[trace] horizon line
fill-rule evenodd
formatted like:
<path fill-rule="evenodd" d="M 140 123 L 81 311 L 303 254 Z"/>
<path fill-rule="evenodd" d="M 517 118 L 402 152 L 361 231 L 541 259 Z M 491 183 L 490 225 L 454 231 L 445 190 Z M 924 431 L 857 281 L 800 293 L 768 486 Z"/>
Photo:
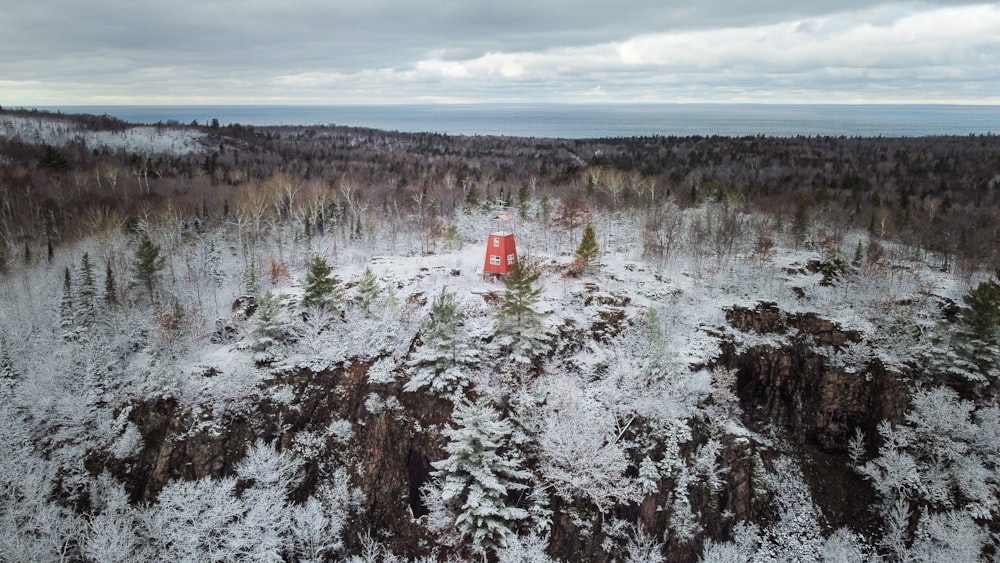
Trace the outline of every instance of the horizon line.
<path fill-rule="evenodd" d="M 426 106 L 456 107 L 461 106 L 638 106 L 801 106 L 805 107 L 830 106 L 872 106 L 901 107 L 909 106 L 970 107 L 1000 107 L 1000 102 L 977 102 L 903 101 L 897 102 L 875 101 L 816 102 L 782 101 L 753 102 L 748 101 L 400 101 L 396 102 L 309 102 L 305 103 L 277 102 L 201 103 L 144 103 L 140 102 L 116 103 L 76 103 L 33 105 L 13 104 L 0 104 L 2 110 L 23 110 L 61 108 L 100 107 L 361 107 Z"/>

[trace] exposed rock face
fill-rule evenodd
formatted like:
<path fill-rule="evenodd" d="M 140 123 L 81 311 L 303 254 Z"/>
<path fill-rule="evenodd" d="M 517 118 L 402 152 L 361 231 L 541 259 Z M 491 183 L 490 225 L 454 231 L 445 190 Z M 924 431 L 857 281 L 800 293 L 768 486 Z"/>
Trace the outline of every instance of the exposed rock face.
<path fill-rule="evenodd" d="M 430 478 L 432 461 L 444 458 L 442 427 L 450 422 L 452 403 L 423 394 L 402 392 L 401 382 L 369 383 L 366 364 L 356 364 L 349 368 L 315 373 L 305 369 L 277 376 L 269 385 L 287 386 L 291 397 L 280 403 L 263 399 L 248 412 L 219 422 L 184 410 L 174 400 L 144 403 L 133 409 L 132 420 L 141 427 L 145 448 L 129 469 L 117 471 L 136 501 L 153 501 L 169 480 L 231 475 L 250 444 L 257 440 L 274 441 L 282 448 L 294 448 L 299 432 L 317 431 L 340 419 L 352 423 L 353 436 L 346 444 L 329 438 L 306 466 L 295 496 L 304 500 L 328 474 L 332 465 L 351 469 L 351 484 L 363 493 L 364 501 L 344 538 L 352 551 L 359 531 L 387 531 L 387 548 L 405 557 L 423 556 L 434 542 L 418 519 L 427 512 L 420 499 L 420 486 Z M 750 428 L 760 429 L 774 421 L 800 446 L 802 471 L 830 524 L 837 526 L 867 519 L 865 507 L 871 499 L 868 488 L 848 465 L 844 449 L 848 438 L 858 426 L 871 436 L 880 419 L 900 420 L 907 402 L 899 375 L 888 373 L 874 360 L 862 374 L 829 368 L 826 352 L 859 340 L 861 336 L 815 314 L 785 314 L 770 302 L 753 307 L 728 309 L 727 321 L 740 331 L 786 335 L 785 344 L 760 346 L 737 351 L 736 344 L 724 342 L 719 364 L 737 369 L 737 390 Z M 749 438 L 724 434 L 717 460 L 723 486 L 714 492 L 698 482 L 691 486 L 689 499 L 701 530 L 691 542 L 668 536 L 667 553 L 671 560 L 697 560 L 705 538 L 726 539 L 737 522 L 767 520 L 770 492 L 757 479 L 762 466 L 770 465 L 769 453 Z M 553 516 L 548 552 L 561 560 L 604 562 L 621 559 L 625 554 L 604 549 L 610 539 L 620 543 L 621 533 L 609 528 L 614 521 L 632 523 L 659 537 L 670 527 L 674 481 L 664 477 L 657 491 L 599 514 L 585 503 L 578 506 L 555 495 L 550 499 Z M 566 342 L 602 341 L 605 333 L 631 323 L 626 302 L 592 292 L 593 326 L 564 326 Z M 692 440 L 684 445 L 684 457 L 717 434 L 705 420 L 691 420 Z M 638 422 L 631 431 L 643 432 Z"/>
<path fill-rule="evenodd" d="M 316 373 L 304 370 L 280 376 L 274 383 L 291 386 L 293 397 L 286 405 L 261 400 L 252 412 L 197 431 L 198 423 L 174 401 L 160 401 L 141 404 L 131 412 L 133 421 L 140 426 L 145 446 L 131 472 L 120 471 L 134 500 L 153 501 L 171 479 L 193 480 L 207 476 L 219 477 L 233 474 L 235 465 L 244 457 L 246 447 L 259 439 L 269 442 L 276 440 L 282 449 L 293 447 L 297 432 L 326 428 L 333 420 L 342 419 L 353 422 L 353 439 L 346 445 L 329 439 L 317 457 L 307 463 L 295 496 L 304 500 L 325 477 L 324 464 L 333 460 L 352 469 L 351 484 L 365 495 L 354 530 L 344 536 L 349 545 L 358 540 L 355 533 L 367 530 L 392 530 L 389 545 L 396 554 L 418 556 L 419 542 L 427 533 L 412 517 L 426 513 L 419 501 L 419 487 L 429 478 L 431 461 L 444 457 L 440 427 L 450 419 L 452 403 L 420 393 L 403 393 L 400 383 L 374 384 L 367 381 L 367 366 L 359 364 L 349 369 Z"/>
<path fill-rule="evenodd" d="M 725 313 L 731 326 L 745 332 L 788 335 L 785 345 L 762 345 L 738 351 L 733 342 L 723 342 L 720 364 L 737 370 L 737 392 L 749 427 L 759 429 L 771 424 L 777 424 L 798 447 L 804 475 L 815 499 L 831 525 L 866 526 L 871 517 L 866 508 L 872 499 L 870 488 L 850 467 L 845 448 L 849 439 L 859 427 L 869 437 L 877 436 L 876 425 L 885 418 L 895 423 L 902 421 L 909 399 L 904 375 L 888 372 L 876 358 L 871 359 L 862 371 L 851 373 L 830 366 L 827 357 L 835 348 L 860 341 L 861 335 L 811 313 L 785 314 L 773 303 L 760 303 L 754 308 L 733 307 Z"/>
<path fill-rule="evenodd" d="M 836 323 L 822 318 L 815 313 L 797 313 L 787 314 L 780 311 L 774 302 L 761 302 L 753 309 L 734 307 L 726 310 L 726 318 L 728 323 L 735 328 L 744 332 L 787 334 L 795 330 L 804 341 L 808 337 L 820 347 L 837 347 L 862 340 L 858 331 L 841 329 Z"/>
<path fill-rule="evenodd" d="M 833 322 L 811 313 L 784 314 L 774 303 L 760 303 L 753 309 L 734 307 L 726 311 L 726 319 L 733 327 L 745 332 L 785 334 L 790 336 L 785 346 L 762 345 L 737 352 L 733 343 L 724 343 L 721 364 L 738 370 L 738 394 L 750 424 L 759 426 L 763 422 L 778 422 L 801 444 L 815 445 L 829 452 L 842 452 L 856 427 L 873 436 L 880 420 L 901 421 L 907 404 L 907 392 L 901 375 L 887 372 L 878 360 L 873 358 L 861 373 L 850 373 L 828 366 L 827 353 L 846 344 L 859 342 L 862 336 L 856 331 L 843 329 Z"/>

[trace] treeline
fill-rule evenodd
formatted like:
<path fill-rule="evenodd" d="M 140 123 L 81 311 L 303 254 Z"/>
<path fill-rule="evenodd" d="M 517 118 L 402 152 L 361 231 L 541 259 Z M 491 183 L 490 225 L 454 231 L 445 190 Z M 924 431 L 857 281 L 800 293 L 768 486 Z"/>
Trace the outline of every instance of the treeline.
<path fill-rule="evenodd" d="M 227 219 L 256 192 L 273 192 L 269 198 L 285 200 L 269 207 L 280 215 L 295 215 L 296 193 L 303 188 L 329 208 L 309 214 L 310 224 L 340 220 L 350 213 L 353 221 L 375 220 L 393 211 L 417 209 L 422 217 L 446 216 L 459 206 L 520 205 L 528 198 L 570 201 L 575 205 L 651 213 L 665 202 L 687 207 L 711 199 L 770 212 L 789 224 L 804 221 L 867 229 L 881 237 L 893 238 L 922 250 L 976 263 L 997 265 L 1000 242 L 1000 136 L 892 138 L 806 137 L 647 137 L 571 140 L 387 132 L 338 126 L 286 127 L 218 126 L 216 122 L 195 128 L 205 134 L 202 152 L 183 154 L 136 154 L 76 143 L 61 147 L 27 145 L 0 137 L 0 258 L 9 266 L 20 252 L 25 258 L 88 232 L 154 216 L 164 209 L 203 221 Z M 82 120 L 92 128 L 116 130 L 128 126 L 112 117 L 48 115 L 52 118 Z M 182 125 L 160 125 L 162 131 L 181 130 Z M 41 112 L 20 112 L 42 118 Z"/>
<path fill-rule="evenodd" d="M 131 124 L 108 114 L 95 115 L 91 114 L 65 114 L 61 112 L 53 112 L 35 109 L 0 107 L 0 114 L 4 115 L 40 119 L 55 119 L 70 122 L 86 130 L 93 131 L 122 131 L 132 126 Z"/>

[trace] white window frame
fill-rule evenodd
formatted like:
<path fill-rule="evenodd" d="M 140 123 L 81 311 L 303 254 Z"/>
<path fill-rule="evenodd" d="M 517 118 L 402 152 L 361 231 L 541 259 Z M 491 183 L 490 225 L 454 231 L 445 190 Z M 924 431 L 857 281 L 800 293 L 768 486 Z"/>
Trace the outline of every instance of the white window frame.
<path fill-rule="evenodd" d="M 512 253 L 507 255 L 507 264 L 510 265 L 514 265 L 516 260 L 516 255 Z"/>
<path fill-rule="evenodd" d="M 494 237 L 493 240 L 493 246 L 495 247 L 499 247 L 500 245 L 500 238 L 498 237 Z"/>
<path fill-rule="evenodd" d="M 490 264 L 494 266 L 497 266 L 501 265 L 501 257 L 498 255 L 490 255 Z"/>

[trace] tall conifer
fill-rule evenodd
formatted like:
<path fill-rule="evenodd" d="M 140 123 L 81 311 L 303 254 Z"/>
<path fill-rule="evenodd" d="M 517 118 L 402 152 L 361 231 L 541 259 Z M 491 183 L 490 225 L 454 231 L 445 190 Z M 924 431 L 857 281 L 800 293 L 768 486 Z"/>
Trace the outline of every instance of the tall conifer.
<path fill-rule="evenodd" d="M 510 359 L 522 365 L 530 364 L 539 356 L 548 352 L 551 348 L 552 335 L 544 328 L 545 315 L 534 310 L 542 290 L 534 286 L 541 273 L 526 257 L 519 261 L 505 279 L 505 291 L 494 320 L 494 342 L 509 354 Z"/>
<path fill-rule="evenodd" d="M 527 488 L 522 482 L 531 475 L 523 469 L 520 456 L 510 446 L 512 427 L 484 398 L 474 403 L 462 401 L 457 404 L 453 413 L 454 425 L 445 429 L 442 433 L 450 440 L 445 449 L 449 457 L 432 464 L 435 469 L 433 476 L 441 482 L 441 499 L 446 505 L 455 507 L 457 514 L 455 523 L 458 530 L 471 539 L 474 546 L 482 550 L 494 549 L 503 545 L 514 536 L 513 525 L 529 516 L 526 510 L 508 503 L 509 494 Z"/>
<path fill-rule="evenodd" d="M 366 267 L 357 286 L 356 303 L 366 311 L 369 311 L 371 306 L 378 298 L 381 291 L 376 276 L 369 267 Z"/>
<path fill-rule="evenodd" d="M 93 321 L 96 295 L 96 284 L 92 265 L 89 257 L 89 253 L 85 252 L 81 259 L 79 273 L 79 288 L 77 292 L 76 309 L 77 320 L 82 324 L 89 324 Z"/>
<path fill-rule="evenodd" d="M 575 252 L 575 258 L 579 260 L 585 270 L 590 271 L 595 267 L 599 254 L 599 247 L 596 238 L 596 234 L 592 224 L 588 223 L 584 229 L 582 238 Z"/>
<path fill-rule="evenodd" d="M 415 350 L 409 363 L 412 370 L 411 379 L 404 386 L 405 391 L 416 391 L 426 387 L 431 394 L 446 397 L 457 395 L 469 384 L 468 369 L 479 363 L 478 351 L 471 346 L 461 329 L 464 315 L 457 305 L 454 293 L 448 292 L 446 288 L 442 288 L 441 294 L 433 301 L 430 314 L 421 324 L 420 335 L 423 345 Z"/>
<path fill-rule="evenodd" d="M 106 304 L 111 305 L 117 304 L 118 300 L 117 295 L 117 288 L 113 270 L 112 268 L 110 259 L 108 259 L 106 263 L 106 267 L 104 289 L 104 294 L 103 298 Z"/>
<path fill-rule="evenodd" d="M 143 234 L 137 247 L 133 263 L 137 279 L 145 285 L 152 300 L 158 274 L 164 267 L 165 263 L 165 259 L 160 256 L 161 248 L 153 242 L 147 234 Z"/>
<path fill-rule="evenodd" d="M 332 270 L 324 259 L 318 256 L 312 260 L 303 285 L 304 291 L 302 306 L 306 308 L 315 305 L 328 305 L 338 298 L 340 281 L 336 276 L 332 276 Z"/>
<path fill-rule="evenodd" d="M 75 324 L 74 311 L 74 305 L 72 291 L 72 279 L 69 267 L 64 267 L 63 292 L 59 310 L 60 316 L 60 327 L 62 330 L 62 337 L 67 340 L 71 340 L 75 338 L 74 329 Z"/>

